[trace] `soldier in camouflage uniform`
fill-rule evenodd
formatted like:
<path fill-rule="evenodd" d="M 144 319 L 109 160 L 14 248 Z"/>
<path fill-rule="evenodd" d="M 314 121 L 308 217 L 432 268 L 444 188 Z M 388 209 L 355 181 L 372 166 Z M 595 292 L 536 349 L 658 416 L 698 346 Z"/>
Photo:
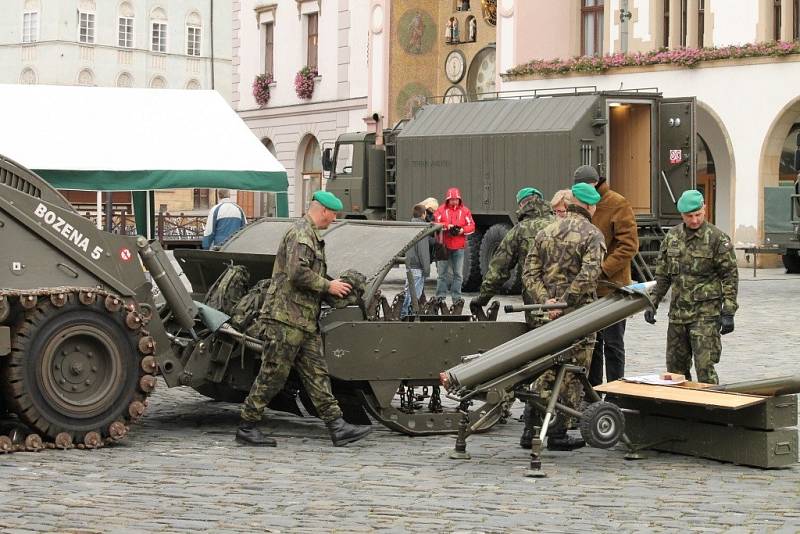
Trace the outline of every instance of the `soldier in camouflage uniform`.
<path fill-rule="evenodd" d="M 541 304 L 566 303 L 567 309 L 555 309 L 548 312 L 550 320 L 555 320 L 562 315 L 595 300 L 597 283 L 602 271 L 602 263 L 606 249 L 604 236 L 590 221 L 601 196 L 591 185 L 584 183 L 575 183 L 572 188 L 573 198 L 565 218 L 558 218 L 538 234 L 525 261 L 523 273 L 523 282 L 525 289 L 534 301 Z M 548 450 L 572 450 L 586 445 L 583 440 L 567 436 L 567 418 L 560 414 L 548 430 Z M 569 372 L 563 381 L 559 395 L 563 404 L 578 409 L 583 393 L 581 382 Z M 585 367 L 590 365 L 596 336 L 593 334 L 581 340 L 570 350 L 573 364 Z M 549 398 L 555 379 L 555 372 L 549 369 L 535 381 L 532 388 L 543 399 Z"/>
<path fill-rule="evenodd" d="M 241 410 L 241 423 L 236 435 L 236 440 L 247 445 L 275 446 L 276 441 L 263 435 L 256 426 L 269 402 L 283 387 L 292 367 L 296 370 L 321 419 L 325 422 L 335 446 L 339 446 L 362 438 L 370 431 L 370 427 L 351 425 L 344 421 L 340 407 L 332 393 L 318 322 L 322 297 L 326 295 L 343 298 L 352 290 L 350 284 L 338 279 L 328 281 L 324 242 L 317 231 L 326 229 L 335 219 L 336 213 L 342 209 L 342 202 L 330 192 L 316 191 L 306 216 L 294 223 L 284 236 L 276 254 L 272 277 L 258 320 L 265 322 L 266 343 L 262 356 L 261 367 Z"/>
<path fill-rule="evenodd" d="M 516 198 L 519 208 L 517 212 L 518 223 L 507 232 L 493 255 L 487 272 L 484 276 L 480 289 L 480 296 L 473 300 L 482 307 L 486 305 L 502 286 L 512 275 L 516 266 L 523 263 L 537 234 L 554 220 L 552 209 L 548 203 L 544 201 L 540 191 L 532 187 L 525 187 L 518 192 Z M 531 314 L 526 314 L 526 321 L 531 328 L 537 326 Z M 528 294 L 523 290 L 522 296 L 525 303 L 532 303 Z"/>
<path fill-rule="evenodd" d="M 672 287 L 667 338 L 666 363 L 668 372 L 684 374 L 689 380 L 693 358 L 698 382 L 717 384 L 719 379 L 713 366 L 719 362 L 721 354 L 720 336 L 734 331 L 734 315 L 737 310 L 738 274 L 734 251 L 729 237 L 713 225 L 705 221 L 705 206 L 702 194 L 694 189 L 683 193 L 677 205 L 684 222 L 669 231 L 661 246 L 655 272 L 657 284 L 653 293 L 655 307 L 662 300 L 670 287 Z M 645 312 L 645 320 L 651 324 L 655 323 L 656 309 Z"/>

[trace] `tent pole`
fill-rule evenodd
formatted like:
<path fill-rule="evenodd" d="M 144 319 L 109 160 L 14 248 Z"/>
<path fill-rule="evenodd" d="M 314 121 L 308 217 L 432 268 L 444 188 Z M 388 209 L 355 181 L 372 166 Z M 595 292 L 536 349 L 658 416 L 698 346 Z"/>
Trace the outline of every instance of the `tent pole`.
<path fill-rule="evenodd" d="M 150 239 L 152 236 L 151 219 L 151 215 L 150 193 L 149 189 L 146 193 L 146 200 L 145 204 L 146 208 L 146 217 L 147 239 Z"/>
<path fill-rule="evenodd" d="M 96 225 L 98 229 L 102 230 L 102 192 L 97 190 L 96 195 Z"/>

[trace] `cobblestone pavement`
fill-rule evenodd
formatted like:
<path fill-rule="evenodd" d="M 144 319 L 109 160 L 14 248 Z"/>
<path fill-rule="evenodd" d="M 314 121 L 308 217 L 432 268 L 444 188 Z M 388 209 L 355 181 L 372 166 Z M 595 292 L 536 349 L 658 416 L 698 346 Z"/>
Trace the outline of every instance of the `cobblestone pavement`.
<path fill-rule="evenodd" d="M 67 532 L 176 532 L 180 531 L 263 532 L 364 532 L 369 531 L 466 532 L 655 531 L 800 532 L 800 467 L 766 471 L 689 457 L 655 453 L 651 459 L 633 462 L 624 460 L 620 448 L 608 451 L 586 448 L 570 453 L 546 453 L 548 479 L 523 478 L 528 456 L 517 444 L 522 424 L 514 419 L 468 441 L 473 460 L 460 463 L 446 458 L 454 443 L 451 437 L 408 438 L 379 426 L 363 441 L 341 449 L 332 447 L 319 420 L 270 413 L 263 427 L 280 441 L 277 449 L 240 448 L 232 441 L 239 414 L 235 405 L 212 402 L 185 388 L 167 389 L 162 382 L 153 397 L 144 421 L 120 445 L 95 451 L 53 451 L 0 456 L 0 528 L 4 532 L 50 531 Z M 735 333 L 724 338 L 724 353 L 718 370 L 723 382 L 796 373 L 800 351 L 800 277 L 783 275 L 779 270 L 759 271 L 757 278 L 743 268 Z M 655 326 L 647 325 L 639 315 L 627 322 L 628 374 L 662 371 L 666 321 L 665 306 Z"/>

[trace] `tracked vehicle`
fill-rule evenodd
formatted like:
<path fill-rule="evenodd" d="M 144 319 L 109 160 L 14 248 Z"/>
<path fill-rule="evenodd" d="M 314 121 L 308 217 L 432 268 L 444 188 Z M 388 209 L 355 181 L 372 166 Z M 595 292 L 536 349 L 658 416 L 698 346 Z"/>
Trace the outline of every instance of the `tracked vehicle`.
<path fill-rule="evenodd" d="M 131 423 L 141 416 L 159 374 L 169 386 L 189 386 L 214 399 L 241 402 L 258 372 L 263 341 L 235 329 L 211 309 L 200 305 L 213 282 L 232 263 L 248 267 L 253 284 L 270 276 L 275 252 L 290 220 L 262 220 L 243 229 L 219 251 L 178 251 L 176 257 L 192 284 L 191 296 L 158 242 L 101 232 L 74 210 L 64 198 L 37 175 L 10 160 L 0 157 L 0 387 L 5 425 L 0 430 L 0 451 L 48 447 L 97 447 L 124 437 Z M 393 429 L 410 434 L 455 433 L 460 415 L 442 408 L 438 390 L 438 371 L 458 362 L 461 355 L 485 351 L 525 332 L 524 322 L 474 321 L 471 315 L 432 315 L 412 323 L 395 320 L 399 302 L 389 303 L 380 290 L 387 272 L 404 261 L 404 251 L 436 229 L 425 224 L 342 221 L 325 232 L 330 274 L 352 267 L 366 274 L 369 282 L 362 306 L 324 309 L 321 319 L 330 374 L 347 419 L 353 422 L 369 422 L 368 414 Z M 306 395 L 292 380 L 271 407 L 300 414 Z M 472 417 L 476 421 L 492 407 L 480 402 Z M 479 427 L 488 428 L 503 416 L 499 414 L 483 421 Z M 162 304 L 157 306 L 153 291 L 160 293 Z"/>

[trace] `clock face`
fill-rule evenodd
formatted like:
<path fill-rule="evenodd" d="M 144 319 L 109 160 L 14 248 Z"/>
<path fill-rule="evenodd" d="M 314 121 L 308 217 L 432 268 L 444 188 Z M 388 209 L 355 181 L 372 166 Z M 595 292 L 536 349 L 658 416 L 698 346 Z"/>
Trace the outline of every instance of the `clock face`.
<path fill-rule="evenodd" d="M 467 83 L 467 90 L 478 99 L 494 98 L 496 89 L 495 84 L 495 48 L 489 47 L 480 51 L 471 62 Z"/>
<path fill-rule="evenodd" d="M 447 89 L 444 95 L 443 102 L 444 104 L 453 103 L 460 103 L 466 101 L 466 95 L 464 90 L 459 86 L 454 85 Z"/>
<path fill-rule="evenodd" d="M 446 58 L 445 67 L 445 73 L 448 80 L 452 83 L 457 83 L 463 78 L 465 71 L 465 56 L 459 51 L 451 51 Z"/>

